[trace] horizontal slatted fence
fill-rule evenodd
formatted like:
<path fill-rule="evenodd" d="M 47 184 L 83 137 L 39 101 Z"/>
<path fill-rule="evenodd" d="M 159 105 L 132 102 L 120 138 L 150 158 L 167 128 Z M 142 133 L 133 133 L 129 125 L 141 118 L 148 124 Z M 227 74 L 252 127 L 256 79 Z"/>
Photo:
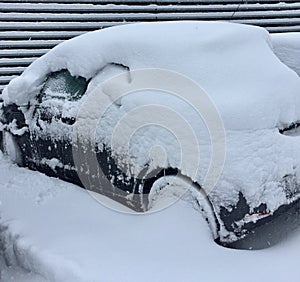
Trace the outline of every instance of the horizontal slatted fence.
<path fill-rule="evenodd" d="M 300 31 L 300 1 L 254 0 L 217 0 L 213 1 L 207 0 L 158 0 L 154 1 L 148 0 L 0 0 L 0 92 L 11 79 L 19 74 L 34 60 L 62 41 L 92 30 L 128 23 L 177 20 L 217 20 L 251 24 L 265 27 L 271 32 L 279 32 Z"/>

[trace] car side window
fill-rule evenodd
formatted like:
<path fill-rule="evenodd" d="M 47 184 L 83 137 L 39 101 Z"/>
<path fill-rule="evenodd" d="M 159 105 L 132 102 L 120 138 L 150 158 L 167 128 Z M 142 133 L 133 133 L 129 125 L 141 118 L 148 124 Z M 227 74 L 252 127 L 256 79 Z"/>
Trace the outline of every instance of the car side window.
<path fill-rule="evenodd" d="M 42 101 L 45 97 L 47 100 L 52 98 L 63 99 L 67 99 L 73 101 L 80 99 L 84 94 L 86 90 L 88 85 L 88 81 L 84 78 L 80 76 L 72 76 L 68 70 L 64 69 L 59 71 L 50 73 L 47 77 L 41 92 L 40 95 Z"/>

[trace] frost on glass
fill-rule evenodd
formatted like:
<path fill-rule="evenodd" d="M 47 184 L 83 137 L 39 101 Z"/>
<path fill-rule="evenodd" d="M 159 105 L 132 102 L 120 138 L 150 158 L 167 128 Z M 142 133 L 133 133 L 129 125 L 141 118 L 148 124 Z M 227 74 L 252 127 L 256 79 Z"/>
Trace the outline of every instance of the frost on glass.
<path fill-rule="evenodd" d="M 44 98 L 48 99 L 50 98 L 67 99 L 71 101 L 77 100 L 81 98 L 84 94 L 87 88 L 88 83 L 86 79 L 80 76 L 72 76 L 68 70 L 62 70 L 50 73 L 47 78 L 41 92 L 41 99 L 44 100 Z"/>

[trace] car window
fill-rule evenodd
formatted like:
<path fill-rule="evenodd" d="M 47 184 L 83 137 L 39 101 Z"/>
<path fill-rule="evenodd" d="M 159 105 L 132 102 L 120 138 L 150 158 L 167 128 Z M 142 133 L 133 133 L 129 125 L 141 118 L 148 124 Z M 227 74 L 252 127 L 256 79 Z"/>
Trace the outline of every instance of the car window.
<path fill-rule="evenodd" d="M 41 93 L 42 98 L 50 98 L 67 99 L 72 101 L 80 99 L 84 94 L 87 88 L 88 82 L 85 78 L 78 76 L 72 76 L 69 71 L 64 69 L 59 71 L 50 73 L 47 77 Z"/>

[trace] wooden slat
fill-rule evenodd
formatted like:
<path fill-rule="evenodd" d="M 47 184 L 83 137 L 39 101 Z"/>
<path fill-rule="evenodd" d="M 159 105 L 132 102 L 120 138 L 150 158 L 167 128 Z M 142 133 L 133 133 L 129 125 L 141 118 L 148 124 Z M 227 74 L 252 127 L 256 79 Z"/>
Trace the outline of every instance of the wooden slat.
<path fill-rule="evenodd" d="M 20 75 L 25 69 L 25 67 L 0 67 L 0 76 L 9 74 L 12 75 Z"/>
<path fill-rule="evenodd" d="M 40 21 L 54 22 L 99 22 L 103 21 L 106 22 L 113 21 L 111 22 L 126 21 L 141 21 L 175 19 L 203 19 L 218 20 L 223 19 L 228 20 L 233 18 L 236 19 L 252 19 L 259 18 L 257 19 L 274 18 L 283 18 L 300 17 L 300 10 L 280 10 L 278 11 L 239 11 L 234 13 L 232 12 L 206 12 L 200 13 L 196 12 L 182 13 L 184 12 L 160 13 L 131 13 L 121 14 L 117 13 L 89 14 L 66 14 L 44 13 L 29 14 L 17 13 L 0 13 L 0 22 L 34 22 L 36 23 Z"/>
<path fill-rule="evenodd" d="M 16 40 L 23 39 L 21 40 L 27 39 L 25 40 L 40 39 L 68 39 L 82 34 L 84 32 L 80 31 L 31 31 L 33 32 L 25 31 L 3 31 L 5 32 L 0 32 L 0 40 L 9 40 L 13 39 Z"/>
<path fill-rule="evenodd" d="M 290 32 L 299 32 L 300 30 L 300 25 L 295 25 L 291 26 L 276 26 L 268 27 L 268 30 L 273 33 L 277 33 Z"/>
<path fill-rule="evenodd" d="M 232 22 L 240 23 L 244 23 L 254 25 L 258 25 L 263 27 L 278 26 L 288 26 L 299 25 L 300 23 L 300 18 L 280 18 L 278 19 L 254 19 L 236 20 L 232 20 Z"/>
<path fill-rule="evenodd" d="M 10 76 L 0 76 L 0 84 L 5 85 L 9 83 L 10 81 L 11 80 L 16 77 L 18 76 L 8 75 Z"/>
<path fill-rule="evenodd" d="M 49 3 L 67 3 L 72 4 L 89 3 L 93 4 L 97 3 L 106 4 L 124 4 L 131 5 L 129 4 L 148 5 L 149 3 L 168 4 L 201 4 L 206 5 L 225 3 L 223 4 L 233 3 L 237 3 L 237 4 L 241 3 L 241 0 L 159 0 L 155 1 L 143 0 L 45 0 Z M 282 2 L 295 3 L 299 1 L 288 0 L 290 1 L 270 0 L 247 0 L 244 2 L 251 3 L 278 3 Z M 1 0 L 2 2 L 9 3 L 41 3 L 41 0 Z"/>
<path fill-rule="evenodd" d="M 0 41 L 0 49 L 9 48 L 40 48 L 51 48 L 60 43 L 64 41 L 62 40 L 27 40 L 21 41 L 23 40 L 17 41 L 13 41 L 8 40 L 4 41 Z"/>
<path fill-rule="evenodd" d="M 46 31 L 53 30 L 62 31 L 66 30 L 67 31 L 71 30 L 75 31 L 79 30 L 80 31 L 82 30 L 87 31 L 99 29 L 116 25 L 125 24 L 125 22 L 88 22 L 52 22 L 50 23 L 45 21 L 39 22 L 25 22 L 22 21 L 18 22 L 1 22 L 0 27 L 0 31 L 16 31 L 14 30 L 23 31 L 33 31 L 31 30 Z"/>
<path fill-rule="evenodd" d="M 32 61 L 36 59 L 37 58 L 31 57 L 29 58 L 22 58 L 4 59 L 0 58 L 0 67 L 6 66 L 4 67 L 19 66 L 28 66 Z"/>
<path fill-rule="evenodd" d="M 287 5 L 281 2 L 273 4 L 249 4 L 246 1 L 244 5 L 236 4 L 229 4 L 225 5 L 220 3 L 213 5 L 199 5 L 199 3 L 190 5 L 186 5 L 186 3 L 178 5 L 161 4 L 137 5 L 122 5 L 109 4 L 105 5 L 93 4 L 61 4 L 57 3 L 53 4 L 43 2 L 38 4 L 26 3 L 0 3 L 0 12 L 11 12 L 15 13 L 17 12 L 34 14 L 35 13 L 48 13 L 46 12 L 55 13 L 108 13 L 145 13 L 150 12 L 154 13 L 167 12 L 215 12 L 234 11 L 238 10 L 241 11 L 272 10 L 293 10 L 300 9 L 300 3 L 291 3 Z"/>

